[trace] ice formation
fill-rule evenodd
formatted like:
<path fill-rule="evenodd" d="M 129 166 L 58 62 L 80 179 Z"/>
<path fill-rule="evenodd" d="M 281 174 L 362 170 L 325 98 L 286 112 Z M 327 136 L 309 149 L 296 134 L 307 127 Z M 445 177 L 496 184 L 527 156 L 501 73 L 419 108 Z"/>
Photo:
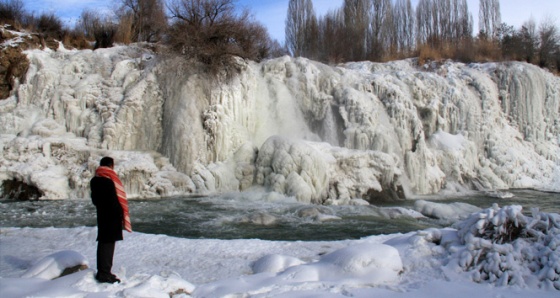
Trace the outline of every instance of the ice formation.
<path fill-rule="evenodd" d="M 292 196 L 304 202 L 342 204 L 363 199 L 371 202 L 378 199 L 401 198 L 413 194 L 433 194 L 445 189 L 479 189 L 536 188 L 559 191 L 560 185 L 560 78 L 529 64 L 513 62 L 468 65 L 450 62 L 425 68 L 416 68 L 414 59 L 380 64 L 364 62 L 330 66 L 301 58 L 282 57 L 258 63 L 238 60 L 238 74 L 229 80 L 212 80 L 177 59 L 163 59 L 141 44 L 94 50 L 31 50 L 26 53 L 31 63 L 26 77 L 8 99 L 0 101 L 0 181 L 17 180 L 38 188 L 45 199 L 88 198 L 88 183 L 101 156 L 110 155 L 117 159 L 116 167 L 131 197 L 152 197 L 237 191 L 260 187 Z"/>

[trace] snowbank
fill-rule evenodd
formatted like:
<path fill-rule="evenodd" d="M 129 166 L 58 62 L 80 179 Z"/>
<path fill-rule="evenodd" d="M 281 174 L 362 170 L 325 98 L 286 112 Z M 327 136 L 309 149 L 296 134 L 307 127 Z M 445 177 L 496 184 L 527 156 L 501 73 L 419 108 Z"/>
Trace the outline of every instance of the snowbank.
<path fill-rule="evenodd" d="M 22 278 L 32 278 L 53 279 L 59 277 L 63 274 L 64 270 L 70 268 L 77 266 L 84 265 L 88 266 L 88 263 L 84 256 L 77 252 L 73 251 L 61 251 L 48 256 L 47 256 L 40 260 L 30 268 L 27 272 L 22 275 Z"/>

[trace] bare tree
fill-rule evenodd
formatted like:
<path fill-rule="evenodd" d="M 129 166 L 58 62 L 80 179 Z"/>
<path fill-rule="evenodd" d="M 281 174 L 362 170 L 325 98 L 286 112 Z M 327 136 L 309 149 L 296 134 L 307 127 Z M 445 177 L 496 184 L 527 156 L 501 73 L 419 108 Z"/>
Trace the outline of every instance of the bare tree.
<path fill-rule="evenodd" d="M 345 37 L 344 42 L 346 45 L 350 45 L 346 54 L 347 58 L 345 59 L 356 61 L 365 60 L 367 55 L 368 49 L 370 30 L 370 17 L 372 1 L 370 0 L 345 0 L 343 3 Z"/>
<path fill-rule="evenodd" d="M 318 30 L 317 20 L 311 0 L 289 0 L 287 15 L 285 26 L 286 46 L 292 55 L 296 57 L 301 56 L 306 56 L 310 58 L 316 55 Z"/>
<path fill-rule="evenodd" d="M 560 49 L 559 47 L 556 51 L 555 56 L 554 54 L 555 67 L 557 72 L 560 71 Z"/>
<path fill-rule="evenodd" d="M 96 11 L 87 9 L 83 11 L 76 25 L 75 30 L 81 32 L 86 39 L 94 39 L 95 41 L 94 49 L 112 47 L 114 42 L 117 40 L 117 34 L 119 31 L 119 24 L 114 22 L 114 21 L 110 16 L 101 14 Z"/>
<path fill-rule="evenodd" d="M 394 21 L 394 25 L 397 36 L 396 38 L 398 42 L 398 51 L 406 55 L 412 51 L 414 47 L 415 27 L 415 21 L 414 10 L 410 0 L 397 0 L 394 6 L 394 12 L 393 16 Z"/>
<path fill-rule="evenodd" d="M 318 21 L 319 33 L 320 38 L 319 41 L 319 60 L 330 63 L 338 63 L 345 60 L 345 55 L 347 52 L 347 45 L 342 41 L 346 39 L 344 24 L 344 12 L 340 9 L 328 12 L 323 18 Z"/>
<path fill-rule="evenodd" d="M 266 57 L 269 58 L 275 58 L 280 57 L 285 55 L 289 55 L 289 52 L 286 47 L 281 45 L 278 41 L 279 40 L 273 39 L 275 40 L 270 40 Z"/>
<path fill-rule="evenodd" d="M 35 19 L 35 29 L 46 37 L 51 37 L 56 39 L 61 40 L 63 35 L 65 32 L 63 24 L 61 19 L 53 13 L 42 13 L 39 17 Z"/>
<path fill-rule="evenodd" d="M 433 26 L 432 17 L 432 0 L 419 0 L 416 11 L 417 38 L 417 45 L 426 44 L 428 40 L 434 33 L 432 30 Z"/>
<path fill-rule="evenodd" d="M 440 48 L 443 46 L 450 47 L 459 46 L 460 41 L 471 38 L 472 34 L 472 15 L 468 12 L 467 0 L 420 0 L 416 11 L 417 33 L 417 41 L 419 45 L 426 44 L 433 48 Z"/>
<path fill-rule="evenodd" d="M 538 63 L 540 67 L 552 68 L 555 63 L 555 55 L 560 47 L 560 38 L 558 29 L 554 23 L 553 19 L 547 19 L 540 23 L 538 30 L 539 40 L 539 47 L 538 51 L 539 55 L 539 59 Z"/>
<path fill-rule="evenodd" d="M 117 26 L 111 22 L 101 22 L 96 25 L 93 35 L 94 35 L 95 41 L 94 49 L 103 48 L 107 48 L 112 47 L 114 42 L 117 31 Z"/>
<path fill-rule="evenodd" d="M 102 17 L 97 11 L 89 9 L 85 9 L 87 10 L 83 10 L 77 23 L 76 24 L 75 29 L 82 32 L 86 38 L 94 38 L 94 34 L 95 30 L 102 22 Z"/>
<path fill-rule="evenodd" d="M 178 53 L 197 60 L 208 66 L 210 71 L 216 73 L 223 69 L 229 70 L 229 67 L 234 66 L 234 62 L 231 58 L 235 56 L 259 61 L 269 56 L 272 42 L 264 26 L 253 20 L 247 10 L 240 13 L 236 11 L 233 0 L 172 0 L 168 7 L 173 19 L 168 40 L 170 47 Z"/>
<path fill-rule="evenodd" d="M 444 42 L 449 43 L 452 39 L 452 34 L 453 30 L 452 25 L 452 4 L 450 0 L 438 0 L 434 2 L 435 6 L 436 4 L 434 12 L 436 12 L 438 16 L 438 22 L 436 26 L 438 32 L 438 36 L 440 40 L 440 42 Z"/>
<path fill-rule="evenodd" d="M 370 19 L 371 32 L 369 42 L 370 46 L 368 55 L 372 61 L 380 61 L 384 57 L 386 48 L 384 45 L 391 43 L 390 38 L 391 38 L 390 31 L 392 23 L 392 4 L 391 0 L 373 0 Z"/>
<path fill-rule="evenodd" d="M 133 41 L 140 42 L 144 41 L 149 42 L 156 42 L 160 40 L 167 27 L 167 18 L 165 14 L 163 0 L 121 0 L 121 6 L 118 12 L 119 19 L 130 19 L 132 38 Z"/>
<path fill-rule="evenodd" d="M 219 51 L 222 46 L 227 44 L 231 34 L 230 33 L 237 21 L 235 14 L 235 8 L 232 0 L 174 0 L 169 3 L 168 7 L 174 21 L 169 39 L 170 44 L 180 53 L 193 56 L 204 62 L 209 64 L 214 54 Z M 241 18 L 247 18 L 249 14 L 245 13 Z"/>
<path fill-rule="evenodd" d="M 514 27 L 503 22 L 499 30 L 498 35 L 502 57 L 507 60 L 516 60 L 521 58 L 520 49 L 522 48 L 520 35 L 514 28 Z"/>
<path fill-rule="evenodd" d="M 502 22 L 501 21 L 500 4 L 499 0 L 480 0 L 479 5 L 479 28 L 481 33 L 488 38 L 493 39 L 497 38 L 496 34 L 497 34 Z"/>
<path fill-rule="evenodd" d="M 439 22 L 439 31 L 441 40 L 448 44 L 456 44 L 463 39 L 472 37 L 472 18 L 468 11 L 468 5 L 466 0 L 437 0 L 438 6 L 438 14 L 440 15 Z"/>
<path fill-rule="evenodd" d="M 522 59 L 530 63 L 534 62 L 536 59 L 536 55 L 538 44 L 538 38 L 536 24 L 533 18 L 525 22 L 522 26 L 520 31 L 521 47 L 521 51 Z"/>
<path fill-rule="evenodd" d="M 473 35 L 473 19 L 472 15 L 469 11 L 468 5 L 466 0 L 461 0 L 458 7 L 459 12 L 457 21 L 457 36 L 461 39 L 470 39 Z"/>
<path fill-rule="evenodd" d="M 20 25 L 26 14 L 24 7 L 24 4 L 22 0 L 2 0 L 0 3 L 0 23 L 5 23 L 15 25 Z"/>

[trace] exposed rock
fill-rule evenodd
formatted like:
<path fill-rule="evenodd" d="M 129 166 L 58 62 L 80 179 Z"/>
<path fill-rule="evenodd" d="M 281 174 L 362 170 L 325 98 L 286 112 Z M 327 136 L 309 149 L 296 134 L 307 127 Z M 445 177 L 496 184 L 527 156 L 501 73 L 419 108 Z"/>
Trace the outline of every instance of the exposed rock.
<path fill-rule="evenodd" d="M 85 270 L 89 268 L 87 265 L 83 264 L 79 265 L 77 265 L 72 267 L 66 268 L 63 271 L 59 277 L 61 277 L 75 273 L 81 271 Z"/>
<path fill-rule="evenodd" d="M 32 185 L 29 185 L 24 182 L 15 179 L 10 180 L 6 180 L 2 181 L 2 186 L 0 189 L 0 196 L 2 197 L 19 201 L 33 200 L 37 200 L 43 196 L 42 192 L 36 187 Z"/>
<path fill-rule="evenodd" d="M 255 213 L 257 214 L 252 214 L 246 217 L 241 218 L 240 221 L 242 223 L 251 223 L 253 224 L 267 226 L 275 224 L 277 222 L 277 218 L 275 216 L 265 213 Z"/>
<path fill-rule="evenodd" d="M 43 49 L 48 48 L 56 52 L 59 46 L 59 42 L 51 37 L 45 38 L 39 34 L 14 31 L 15 30 L 11 25 L 0 26 L 0 100 L 8 98 L 10 94 L 18 85 L 24 81 L 27 72 L 29 68 L 30 63 L 27 57 L 23 52 L 30 49 Z"/>
<path fill-rule="evenodd" d="M 393 201 L 401 199 L 406 199 L 404 191 L 402 185 L 396 185 L 395 189 L 388 187 L 384 188 L 380 191 L 374 189 L 370 189 L 367 193 L 364 199 L 370 203 L 387 202 Z"/>
<path fill-rule="evenodd" d="M 184 289 L 179 289 L 173 292 L 170 292 L 169 295 L 171 297 L 175 297 L 175 295 L 180 295 L 184 294 L 189 295 L 192 293 Z"/>
<path fill-rule="evenodd" d="M 21 53 L 21 49 L 17 48 L 8 48 L 1 49 L 0 62 L 0 99 L 5 99 L 9 96 L 11 91 L 16 87 L 19 82 L 23 81 L 26 72 L 29 66 L 29 62 L 24 54 Z"/>

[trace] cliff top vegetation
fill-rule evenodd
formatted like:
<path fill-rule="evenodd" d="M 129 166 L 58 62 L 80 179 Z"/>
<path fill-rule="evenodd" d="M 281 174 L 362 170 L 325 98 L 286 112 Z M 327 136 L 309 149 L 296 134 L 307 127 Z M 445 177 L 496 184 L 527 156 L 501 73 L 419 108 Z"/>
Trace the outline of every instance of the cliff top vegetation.
<path fill-rule="evenodd" d="M 26 11 L 23 0 L 0 0 L 0 24 L 8 24 L 17 30 L 24 30 L 37 33 L 43 44 L 57 40 L 69 48 L 93 49 L 137 42 L 157 43 L 163 45 L 168 52 L 198 63 L 212 73 L 235 66 L 234 56 L 256 61 L 288 54 L 297 57 L 304 57 L 330 64 L 367 60 L 381 62 L 413 57 L 417 57 L 420 66 L 432 61 L 451 59 L 462 62 L 523 61 L 537 65 L 557 73 L 560 69 L 560 32 L 553 19 L 549 19 L 538 24 L 531 18 L 518 29 L 501 21 L 499 0 L 480 0 L 478 27 L 480 32 L 474 33 L 474 20 L 466 0 L 419 0 L 415 8 L 409 0 L 345 0 L 340 8 L 319 17 L 315 12 L 312 0 L 290 0 L 285 23 L 286 40 L 283 45 L 271 38 L 266 28 L 252 17 L 250 11 L 236 7 L 236 0 L 118 0 L 114 16 L 108 16 L 92 10 L 83 11 L 75 27 L 69 28 L 53 13 L 35 15 Z"/>

